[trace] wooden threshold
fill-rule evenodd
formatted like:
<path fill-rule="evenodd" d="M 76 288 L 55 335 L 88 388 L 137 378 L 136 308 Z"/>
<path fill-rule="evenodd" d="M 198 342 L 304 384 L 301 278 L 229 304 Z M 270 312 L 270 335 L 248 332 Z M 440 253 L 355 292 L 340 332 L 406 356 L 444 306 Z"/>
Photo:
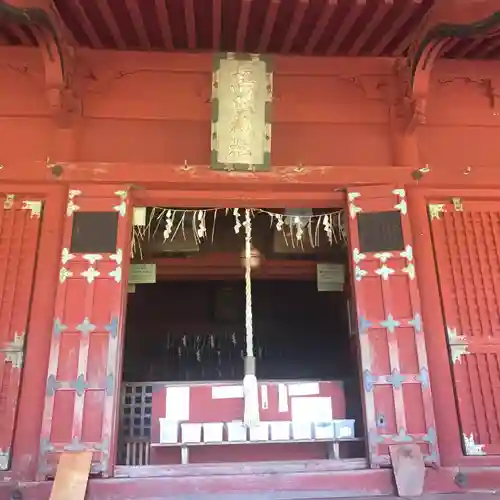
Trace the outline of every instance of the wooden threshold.
<path fill-rule="evenodd" d="M 353 459 L 328 460 L 282 461 L 256 462 L 230 463 L 211 464 L 167 465 L 127 466 L 115 466 L 115 478 L 138 478 L 167 476 L 172 477 L 226 475 L 244 475 L 289 473 L 343 471 L 368 469 L 368 459 L 360 458 Z"/>

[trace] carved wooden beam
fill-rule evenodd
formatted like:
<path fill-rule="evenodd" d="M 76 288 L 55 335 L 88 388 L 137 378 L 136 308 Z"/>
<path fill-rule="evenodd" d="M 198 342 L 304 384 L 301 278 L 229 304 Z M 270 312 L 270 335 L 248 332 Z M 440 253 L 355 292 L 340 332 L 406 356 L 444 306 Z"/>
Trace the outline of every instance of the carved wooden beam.
<path fill-rule="evenodd" d="M 0 19 L 5 22 L 28 27 L 36 38 L 41 51 L 44 62 L 46 93 L 51 109 L 59 126 L 65 128 L 69 126 L 73 117 L 81 112 L 81 104 L 75 93 L 72 85 L 75 62 L 75 54 L 74 49 L 69 42 L 69 37 L 66 28 L 55 7 L 52 0 L 0 0 Z"/>
<path fill-rule="evenodd" d="M 479 38 L 483 40 L 497 35 L 500 30 L 500 7 L 497 0 L 449 0 L 437 2 L 429 11 L 422 23 L 404 64 L 398 62 L 396 69 L 397 76 L 406 86 L 402 102 L 403 123 L 407 133 L 413 132 L 418 125 L 425 123 L 427 102 L 431 73 L 438 58 L 459 40 L 466 39 L 474 40 Z"/>

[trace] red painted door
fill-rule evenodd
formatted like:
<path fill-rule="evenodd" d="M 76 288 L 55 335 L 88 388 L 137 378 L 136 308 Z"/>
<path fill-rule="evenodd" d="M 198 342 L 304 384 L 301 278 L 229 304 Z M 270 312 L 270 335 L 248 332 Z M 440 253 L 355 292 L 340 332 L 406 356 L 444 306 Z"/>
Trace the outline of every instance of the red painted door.
<path fill-rule="evenodd" d="M 20 195 L 8 194 L 2 196 L 4 202 L 0 204 L 0 470 L 10 470 L 12 444 L 14 435 L 25 343 L 39 234 L 40 219 L 42 202 Z"/>
<path fill-rule="evenodd" d="M 429 204 L 432 233 L 447 334 L 459 416 L 461 424 L 463 447 L 465 455 L 500 454 L 500 232 L 500 201 L 490 201 L 456 200 L 456 203 Z"/>
<path fill-rule="evenodd" d="M 419 293 L 414 265 L 412 237 L 408 217 L 405 191 L 388 186 L 358 187 L 348 191 L 348 225 L 358 326 L 358 332 L 366 425 L 368 433 L 369 458 L 372 467 L 390 465 L 389 446 L 408 443 L 420 444 L 427 464 L 438 463 L 439 459 L 423 326 L 421 317 Z"/>
<path fill-rule="evenodd" d="M 122 278 L 128 259 L 131 229 L 131 211 L 127 189 L 121 186 L 82 186 L 70 188 L 67 208 L 55 308 L 40 448 L 39 475 L 43 477 L 54 473 L 58 456 L 62 451 L 83 450 L 93 451 L 92 472 L 109 476 L 112 471 L 121 363 L 122 321 L 127 286 Z"/>

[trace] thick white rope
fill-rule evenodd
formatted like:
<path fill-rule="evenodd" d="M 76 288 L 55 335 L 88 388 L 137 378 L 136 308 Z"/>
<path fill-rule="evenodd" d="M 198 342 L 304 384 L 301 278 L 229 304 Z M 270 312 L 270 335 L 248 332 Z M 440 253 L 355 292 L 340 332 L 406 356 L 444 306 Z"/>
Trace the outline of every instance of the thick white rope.
<path fill-rule="evenodd" d="M 245 374 L 243 381 L 244 403 L 244 422 L 247 427 L 254 427 L 259 425 L 260 421 L 259 408 L 258 385 L 255 369 L 255 360 L 253 350 L 253 331 L 252 308 L 251 269 L 252 260 L 251 237 L 251 211 L 246 208 L 244 225 L 245 229 L 245 296 L 246 302 L 245 313 L 246 343 Z"/>
<path fill-rule="evenodd" d="M 245 220 L 244 224 L 245 230 L 245 298 L 246 302 L 245 319 L 246 343 L 246 356 L 253 357 L 254 353 L 253 348 L 253 328 L 252 305 L 252 295 L 251 272 L 251 261 L 252 257 L 251 246 L 251 214 L 249 209 L 245 209 Z"/>

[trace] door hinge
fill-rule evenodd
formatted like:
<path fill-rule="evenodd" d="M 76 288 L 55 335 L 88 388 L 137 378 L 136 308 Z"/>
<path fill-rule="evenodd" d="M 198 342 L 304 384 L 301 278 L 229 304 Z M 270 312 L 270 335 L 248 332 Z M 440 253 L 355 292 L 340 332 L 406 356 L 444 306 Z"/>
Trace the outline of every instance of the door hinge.
<path fill-rule="evenodd" d="M 441 217 L 441 213 L 446 212 L 445 204 L 429 204 L 428 207 L 429 214 L 431 221 L 435 219 L 439 220 Z"/>
<path fill-rule="evenodd" d="M 453 196 L 452 201 L 455 211 L 459 212 L 463 212 L 463 206 L 462 199 L 458 197 L 454 197 Z"/>
<path fill-rule="evenodd" d="M 25 336 L 23 331 L 20 335 L 16 332 L 12 341 L 8 343 L 2 348 L 0 348 L 0 353 L 4 353 L 4 363 L 11 363 L 13 368 L 19 369 L 22 367 L 24 358 L 24 342 Z"/>
<path fill-rule="evenodd" d="M 0 450 L 0 469 L 1 471 L 5 471 L 9 470 L 10 466 L 10 458 L 11 452 L 10 447 L 5 450 L 1 449 Z"/>
<path fill-rule="evenodd" d="M 42 202 L 39 200 L 23 200 L 22 205 L 22 209 L 25 210 L 30 210 L 31 212 L 31 217 L 40 217 L 42 209 Z"/>
<path fill-rule="evenodd" d="M 4 204 L 4 209 L 12 209 L 13 205 L 14 205 L 15 195 L 13 194 L 7 194 L 5 195 Z"/>
<path fill-rule="evenodd" d="M 461 361 L 463 356 L 469 354 L 468 341 L 466 337 L 457 333 L 457 329 L 447 326 L 447 332 L 448 344 L 449 344 L 452 363 L 454 364 Z"/>

